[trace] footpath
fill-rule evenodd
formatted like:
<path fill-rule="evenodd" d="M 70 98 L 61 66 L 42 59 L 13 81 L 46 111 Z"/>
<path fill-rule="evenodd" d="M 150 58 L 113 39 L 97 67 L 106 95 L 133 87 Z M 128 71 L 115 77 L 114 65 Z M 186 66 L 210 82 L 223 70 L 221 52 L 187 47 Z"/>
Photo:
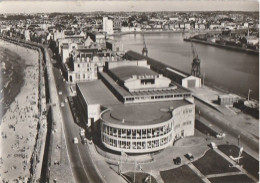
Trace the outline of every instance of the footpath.
<path fill-rule="evenodd" d="M 98 170 L 105 181 L 104 183 L 124 183 L 127 181 L 122 177 L 106 163 L 105 158 L 98 153 L 95 148 L 95 145 L 93 143 L 91 144 L 88 143 L 89 148 L 92 158 L 93 164 L 96 166 L 97 170 L 97 172 Z"/>
<path fill-rule="evenodd" d="M 54 76 L 51 61 L 49 56 L 47 48 L 45 48 L 46 63 L 47 69 L 49 86 L 50 94 L 50 106 L 52 118 L 52 125 L 51 144 L 50 142 L 51 148 L 51 158 L 49 161 L 49 173 L 50 171 L 49 178 L 49 182 L 53 182 L 55 181 L 62 182 L 66 182 L 70 183 L 75 182 L 72 172 L 70 168 L 69 158 L 68 156 L 66 147 L 65 142 L 65 136 L 63 132 L 62 119 L 61 112 L 59 106 L 58 90 L 57 92 Z"/>

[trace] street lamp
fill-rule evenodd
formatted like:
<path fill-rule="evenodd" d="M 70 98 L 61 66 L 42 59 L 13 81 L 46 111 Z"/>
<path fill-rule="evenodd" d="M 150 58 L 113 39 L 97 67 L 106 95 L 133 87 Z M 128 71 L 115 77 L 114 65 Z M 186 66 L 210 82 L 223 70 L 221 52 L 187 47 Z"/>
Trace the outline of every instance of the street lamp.
<path fill-rule="evenodd" d="M 249 102 L 250 94 L 252 91 L 253 90 L 249 89 L 248 94 L 248 100 Z"/>
<path fill-rule="evenodd" d="M 205 73 L 204 71 L 203 78 L 203 88 L 204 86 L 205 74 Z"/>
<path fill-rule="evenodd" d="M 238 147 L 240 143 L 240 135 L 238 135 L 237 139 L 238 137 Z"/>
<path fill-rule="evenodd" d="M 133 183 L 135 183 L 135 177 L 136 165 L 136 161 L 135 159 L 134 170 L 134 178 Z"/>

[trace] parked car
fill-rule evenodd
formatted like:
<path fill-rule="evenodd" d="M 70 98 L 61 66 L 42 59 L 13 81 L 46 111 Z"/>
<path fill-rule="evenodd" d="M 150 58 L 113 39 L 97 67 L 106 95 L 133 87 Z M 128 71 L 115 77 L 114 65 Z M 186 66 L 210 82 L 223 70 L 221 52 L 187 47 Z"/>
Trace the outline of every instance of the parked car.
<path fill-rule="evenodd" d="M 65 100 L 65 103 L 69 102 L 68 101 L 67 97 Z"/>
<path fill-rule="evenodd" d="M 59 106 L 64 107 L 64 102 L 61 102 L 61 105 Z"/>
<path fill-rule="evenodd" d="M 178 157 L 174 159 L 173 160 L 175 165 L 180 165 L 181 163 L 181 159 L 182 158 Z"/>
<path fill-rule="evenodd" d="M 74 144 L 78 144 L 78 138 L 76 137 L 74 137 L 73 142 Z"/>
<path fill-rule="evenodd" d="M 59 95 L 62 95 L 62 91 L 59 91 Z"/>
<path fill-rule="evenodd" d="M 194 160 L 194 156 L 190 153 L 187 153 L 186 155 L 187 159 L 192 160 L 190 161 Z"/>

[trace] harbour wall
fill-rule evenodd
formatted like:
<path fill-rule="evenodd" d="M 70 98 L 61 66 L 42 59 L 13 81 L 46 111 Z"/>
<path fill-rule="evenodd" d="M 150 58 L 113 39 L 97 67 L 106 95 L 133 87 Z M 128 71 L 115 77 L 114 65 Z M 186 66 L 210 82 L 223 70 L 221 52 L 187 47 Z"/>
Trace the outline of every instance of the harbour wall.
<path fill-rule="evenodd" d="M 198 39 L 184 38 L 183 40 L 185 41 L 198 43 L 208 45 L 217 47 L 231 50 L 235 51 L 244 52 L 250 54 L 258 55 L 259 53 L 259 51 L 257 50 L 250 49 L 239 47 L 227 45 L 224 45 L 220 44 L 207 41 L 199 40 Z"/>

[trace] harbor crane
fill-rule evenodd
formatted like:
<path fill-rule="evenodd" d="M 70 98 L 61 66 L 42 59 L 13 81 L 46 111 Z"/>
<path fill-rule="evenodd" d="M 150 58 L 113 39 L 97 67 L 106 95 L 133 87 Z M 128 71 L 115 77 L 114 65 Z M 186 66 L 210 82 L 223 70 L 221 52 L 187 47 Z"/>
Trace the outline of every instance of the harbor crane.
<path fill-rule="evenodd" d="M 191 45 L 193 57 L 191 72 L 191 76 L 192 75 L 196 77 L 200 77 L 200 60 L 194 46 L 192 42 L 191 41 Z"/>
<path fill-rule="evenodd" d="M 148 50 L 146 46 L 144 35 L 143 33 L 143 44 L 142 55 L 146 54 L 144 55 L 147 56 L 148 56 Z"/>

